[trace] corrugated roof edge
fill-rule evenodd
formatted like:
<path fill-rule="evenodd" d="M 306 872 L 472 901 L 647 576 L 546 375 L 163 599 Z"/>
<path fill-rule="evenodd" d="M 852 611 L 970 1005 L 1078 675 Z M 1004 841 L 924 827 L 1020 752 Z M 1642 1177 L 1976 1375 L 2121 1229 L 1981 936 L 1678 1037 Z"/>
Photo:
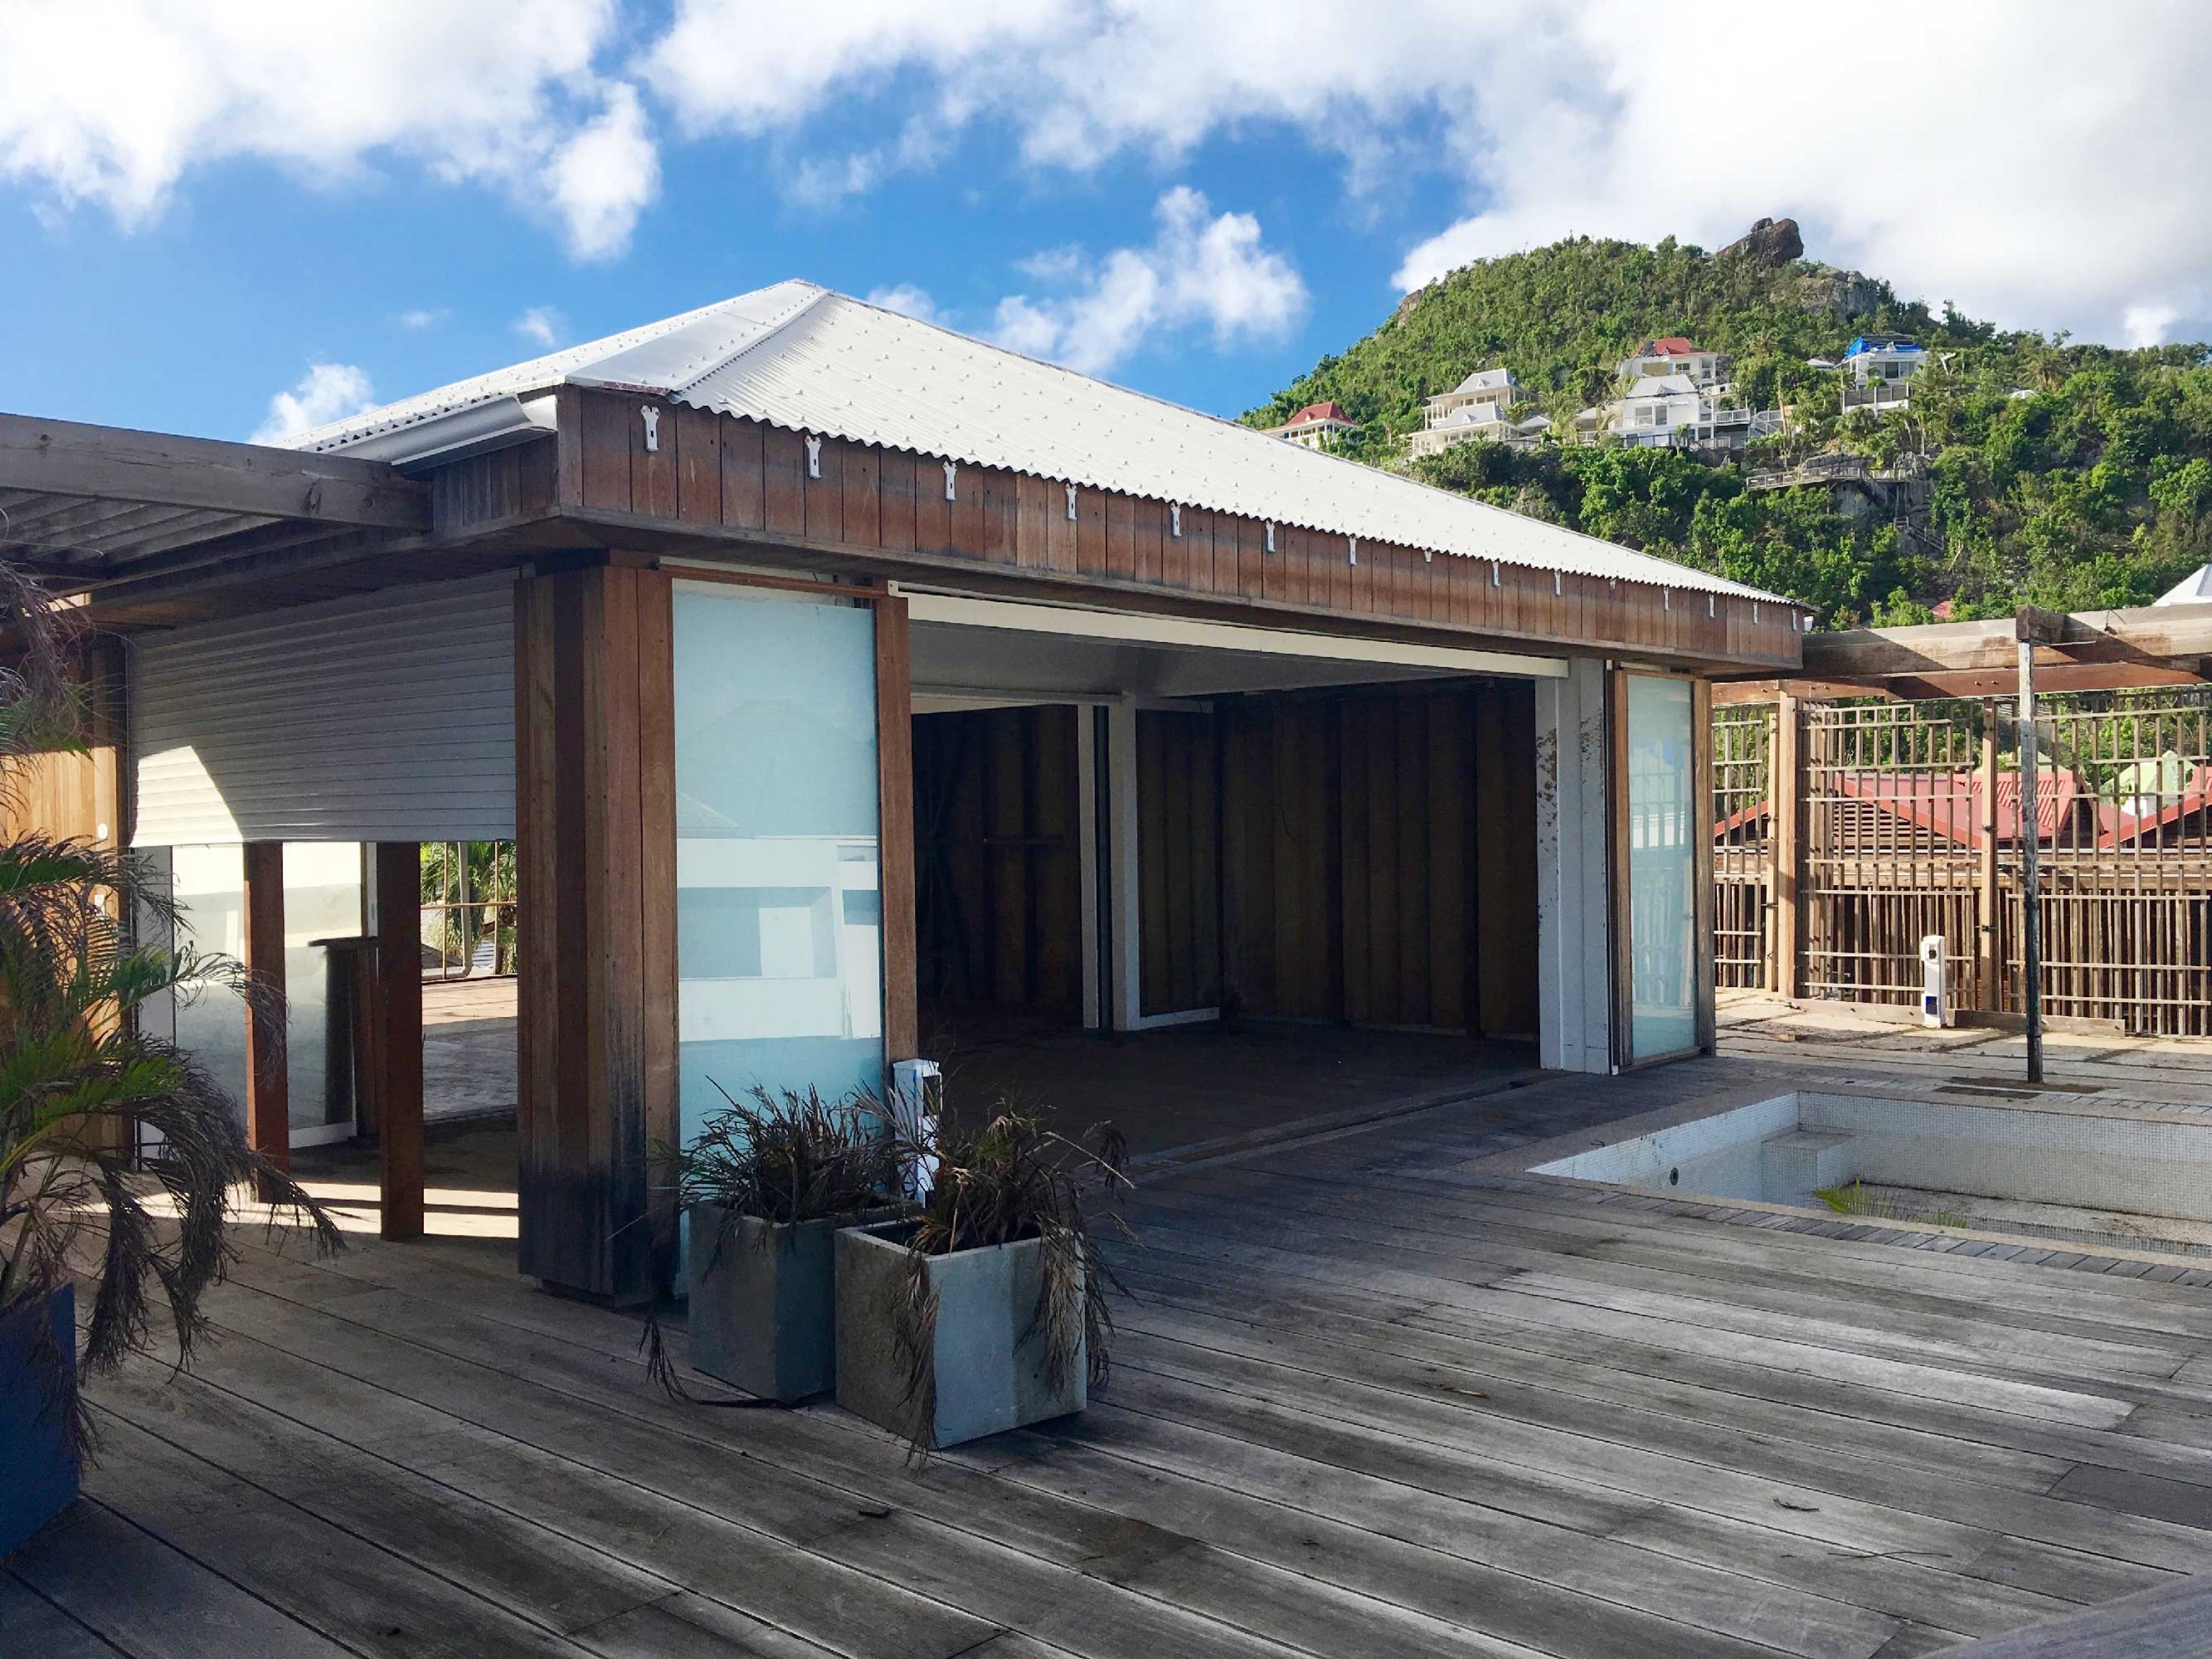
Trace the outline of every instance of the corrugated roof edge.
<path fill-rule="evenodd" d="M 830 300 L 947 336 L 967 349 L 981 349 L 1153 404 L 1182 416 L 1210 422 L 1250 441 L 1274 444 L 1281 441 L 1240 422 L 1107 380 L 799 279 L 787 279 L 801 297 L 734 349 L 690 370 L 675 386 L 647 388 L 580 373 L 590 364 L 617 358 L 752 296 L 737 295 L 668 318 L 440 387 L 290 437 L 282 446 L 317 453 L 337 450 L 504 398 L 536 396 L 562 385 L 647 389 L 687 406 L 745 416 L 780 428 L 869 444 L 880 441 L 830 422 L 799 425 L 685 395 L 698 382 L 781 337 L 787 327 Z M 1654 586 L 1723 594 L 1802 611 L 1782 596 L 1558 525 L 1545 524 L 1544 531 L 1600 550 L 1593 566 L 1632 562 L 1649 571 L 1589 570 L 1574 573 Z M 1461 513 L 1498 514 L 1524 529 L 1537 521 L 1411 477 L 1327 453 L 1299 449 L 1304 463 L 1356 468 L 1368 481 L 1432 492 Z M 1558 572 L 1561 566 L 1503 554 L 1472 552 L 1437 543 L 1402 542 L 1383 534 L 1370 538 L 1444 556 L 1483 560 L 1522 569 Z M 1286 514 L 1268 521 L 1325 534 L 1369 538 L 1365 529 Z M 1006 457 L 919 447 L 906 452 L 970 465 L 1022 468 Z M 1042 474 L 1079 486 L 1141 495 L 1105 476 Z M 1212 512 L 1246 513 L 1225 500 L 1193 497 L 1176 503 Z"/>
<path fill-rule="evenodd" d="M 1627 558 L 1655 567 L 1649 576 L 1607 573 L 1607 579 L 1638 582 L 1644 586 L 1726 594 L 1792 609 L 1805 608 L 1782 596 L 1558 525 L 1546 523 L 1546 530 L 1602 550 L 1605 562 Z M 1138 388 L 1124 386 L 917 318 L 827 289 L 817 289 L 815 299 L 828 299 L 897 318 L 902 324 L 924 327 L 948 336 L 969 348 L 981 348 L 1069 378 L 1110 386 L 1115 392 L 1212 422 L 1253 441 L 1273 444 L 1282 441 L 1243 423 L 1184 405 Z M 1386 479 L 1395 485 L 1430 491 L 1451 503 L 1455 510 L 1495 514 L 1524 526 L 1537 521 L 1422 481 L 1323 451 L 1297 450 L 1310 461 L 1354 469 L 1367 477 Z M 1538 571 L 1552 571 L 1555 567 L 1501 555 L 1472 553 L 1443 545 L 1397 543 L 1423 552 L 1488 562 Z M 838 428 L 835 422 L 799 425 L 780 421 L 763 414 L 746 415 L 780 429 L 836 437 L 852 442 L 876 442 L 864 434 Z M 975 466 L 1006 466 L 1006 459 L 955 451 L 909 449 L 907 453 Z M 1284 515 L 1268 521 L 1322 533 L 1360 538 L 1368 532 L 1336 524 L 1310 522 Z M 1129 494 L 1124 487 L 1098 476 L 1047 475 L 1061 483 Z M 725 362 L 732 362 L 777 338 L 781 329 L 765 331 Z M 1176 504 L 1212 512 L 1238 512 L 1222 501 L 1188 498 Z M 689 406 L 721 412 L 716 404 L 671 392 L 662 394 Z M 813 307 L 811 300 L 783 320 L 787 324 Z"/>

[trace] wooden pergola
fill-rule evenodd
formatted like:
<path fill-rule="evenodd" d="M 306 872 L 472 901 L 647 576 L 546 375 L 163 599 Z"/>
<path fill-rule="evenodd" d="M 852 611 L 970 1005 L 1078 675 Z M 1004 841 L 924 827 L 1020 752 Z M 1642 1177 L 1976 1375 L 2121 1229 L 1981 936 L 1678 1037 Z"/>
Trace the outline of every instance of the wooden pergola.
<path fill-rule="evenodd" d="M 429 487 L 379 461 L 0 413 L 0 557 L 40 577 L 101 629 L 171 624 L 229 614 L 238 609 L 332 598 L 453 571 L 452 554 L 422 552 L 433 520 Z M 378 957 L 371 1045 L 381 1059 L 374 1078 L 381 1167 L 380 1226 L 386 1238 L 418 1237 L 423 1231 L 422 1093 L 418 845 L 377 843 Z M 88 650 L 94 729 L 82 755 L 44 756 L 29 806 L 40 827 L 112 847 L 124 846 L 120 664 L 112 635 L 94 635 Z M 252 841 L 243 846 L 244 957 L 248 970 L 283 989 L 284 907 L 281 843 Z M 283 1168 L 289 1163 L 289 1103 L 281 1024 L 248 1012 L 246 1109 L 252 1144 Z"/>
<path fill-rule="evenodd" d="M 1714 703 L 1780 702 L 1774 771 L 1795 776 L 1797 762 L 1794 702 L 1875 696 L 1901 700 L 2014 697 L 2017 704 L 2021 822 L 2034 824 L 2039 762 L 2035 701 L 2041 693 L 2142 689 L 2212 684 L 2212 602 L 2068 614 L 2024 605 L 2009 618 L 1809 635 L 1802 643 L 1802 670 L 1788 678 L 1739 679 L 1715 685 Z M 2021 836 L 2023 987 L 2029 1081 L 2043 1081 L 2040 912 L 2037 835 Z M 1794 811 L 1776 811 L 1775 823 L 1776 952 L 1795 951 L 1800 927 Z M 1771 791 L 1779 810 L 1784 790 Z"/>

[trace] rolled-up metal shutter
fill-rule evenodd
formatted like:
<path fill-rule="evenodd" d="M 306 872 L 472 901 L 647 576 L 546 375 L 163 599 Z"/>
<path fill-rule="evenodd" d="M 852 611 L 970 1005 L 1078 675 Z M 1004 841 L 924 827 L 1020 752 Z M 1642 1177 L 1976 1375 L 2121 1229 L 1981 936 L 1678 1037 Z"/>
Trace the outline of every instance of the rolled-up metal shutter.
<path fill-rule="evenodd" d="M 247 841 L 412 841 L 509 839 L 514 832 L 513 580 L 503 577 L 404 588 L 147 636 L 132 647 L 128 697 L 135 761 L 135 846 L 151 847 Z"/>

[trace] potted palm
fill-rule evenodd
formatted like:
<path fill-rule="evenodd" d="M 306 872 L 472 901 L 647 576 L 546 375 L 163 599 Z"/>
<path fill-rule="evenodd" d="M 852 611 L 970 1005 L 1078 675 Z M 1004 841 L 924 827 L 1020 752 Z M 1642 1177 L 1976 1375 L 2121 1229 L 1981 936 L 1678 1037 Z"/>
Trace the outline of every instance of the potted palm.
<path fill-rule="evenodd" d="M 134 1014 L 150 999 L 225 985 L 253 997 L 263 994 L 234 961 L 133 945 L 120 917 L 174 922 L 167 900 L 131 857 L 78 842 L 25 832 L 0 843 L 0 1556 L 8 1553 L 75 1497 L 81 1462 L 94 1448 L 92 1425 L 76 1387 L 81 1375 L 108 1372 L 153 1346 L 157 1311 L 173 1332 L 177 1361 L 188 1364 L 207 1324 L 201 1301 L 230 1261 L 234 1195 L 252 1185 L 310 1225 L 325 1249 L 342 1243 L 326 1213 L 246 1142 L 241 1110 L 187 1054 L 139 1030 Z M 0 790 L 18 805 L 32 757 L 75 746 L 69 648 L 45 597 L 18 570 L 0 562 L 0 628 L 16 649 L 0 675 Z M 80 1356 L 76 1295 L 81 1284 L 89 1297 Z"/>
<path fill-rule="evenodd" d="M 880 1113 L 861 1096 L 828 1103 L 813 1089 L 775 1097 L 758 1087 L 742 1102 L 723 1091 L 728 1109 L 708 1121 L 696 1140 L 666 1156 L 678 1205 L 688 1219 L 688 1313 L 692 1368 L 761 1398 L 789 1403 L 831 1390 L 835 1383 L 833 1235 L 841 1228 L 884 1220 L 896 1213 L 892 1197 L 899 1174 L 895 1146 L 879 1132 Z"/>
<path fill-rule="evenodd" d="M 934 1171 L 918 1214 L 836 1234 L 837 1401 L 842 1407 L 904 1437 L 916 1455 L 1082 1409 L 1108 1371 L 1113 1325 L 1105 1293 L 1115 1285 L 1092 1227 L 1100 1211 L 1119 1229 L 1126 1144 L 1111 1125 L 1099 1125 L 1073 1140 L 1048 1129 L 1035 1114 L 1004 1108 L 979 1127 L 965 1128 L 954 1118 L 886 1115 L 890 1136 L 909 1166 Z"/>

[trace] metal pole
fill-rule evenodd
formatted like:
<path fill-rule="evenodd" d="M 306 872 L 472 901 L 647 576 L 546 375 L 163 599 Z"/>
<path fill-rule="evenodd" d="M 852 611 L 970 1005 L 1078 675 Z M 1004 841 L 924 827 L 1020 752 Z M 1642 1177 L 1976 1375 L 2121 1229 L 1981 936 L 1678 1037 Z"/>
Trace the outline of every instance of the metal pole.
<path fill-rule="evenodd" d="M 2042 954 L 2039 871 L 2039 823 L 2037 803 L 2039 760 L 2033 684 L 2033 641 L 2022 637 L 2018 641 L 2018 757 L 2020 771 L 2019 836 L 2021 853 L 2023 998 L 2026 1022 L 2027 1080 L 2039 1085 L 2044 1079 L 2041 979 Z"/>

